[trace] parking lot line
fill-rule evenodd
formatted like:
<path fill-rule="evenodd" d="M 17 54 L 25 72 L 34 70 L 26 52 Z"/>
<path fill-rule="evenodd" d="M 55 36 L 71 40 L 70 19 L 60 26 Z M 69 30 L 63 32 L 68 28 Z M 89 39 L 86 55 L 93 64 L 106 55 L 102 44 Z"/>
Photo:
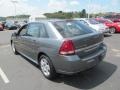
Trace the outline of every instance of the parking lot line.
<path fill-rule="evenodd" d="M 0 48 L 6 48 L 10 46 L 9 43 L 8 45 L 4 45 L 0 46 Z"/>
<path fill-rule="evenodd" d="M 113 52 L 120 52 L 120 50 L 118 49 L 112 49 Z"/>
<path fill-rule="evenodd" d="M 6 75 L 0 67 L 0 75 L 2 78 L 5 84 L 9 83 L 10 82 Z"/>

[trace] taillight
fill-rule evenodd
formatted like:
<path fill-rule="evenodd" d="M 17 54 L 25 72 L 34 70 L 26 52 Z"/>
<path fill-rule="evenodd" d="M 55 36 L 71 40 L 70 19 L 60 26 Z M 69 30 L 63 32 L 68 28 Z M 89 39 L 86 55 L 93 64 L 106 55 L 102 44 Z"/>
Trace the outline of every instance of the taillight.
<path fill-rule="evenodd" d="M 66 40 L 66 42 L 65 40 L 60 48 L 59 53 L 59 54 L 64 55 L 68 55 L 75 54 L 75 50 L 74 45 L 72 41 L 73 40 Z"/>

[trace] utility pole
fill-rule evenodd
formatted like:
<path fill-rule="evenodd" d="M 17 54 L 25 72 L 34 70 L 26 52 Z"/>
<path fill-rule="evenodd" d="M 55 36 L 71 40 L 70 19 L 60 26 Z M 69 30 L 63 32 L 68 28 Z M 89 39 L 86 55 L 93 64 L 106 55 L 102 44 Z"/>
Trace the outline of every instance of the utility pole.
<path fill-rule="evenodd" d="M 90 6 L 91 0 L 88 0 L 88 5 L 89 3 L 88 8 L 88 20 L 90 17 Z"/>
<path fill-rule="evenodd" d="M 11 0 L 12 4 L 13 3 L 15 11 L 14 10 L 15 15 L 14 14 L 14 19 L 16 19 L 15 17 L 16 17 L 16 4 L 19 2 L 16 0 Z M 14 21 L 15 21 L 16 20 L 14 20 Z"/>

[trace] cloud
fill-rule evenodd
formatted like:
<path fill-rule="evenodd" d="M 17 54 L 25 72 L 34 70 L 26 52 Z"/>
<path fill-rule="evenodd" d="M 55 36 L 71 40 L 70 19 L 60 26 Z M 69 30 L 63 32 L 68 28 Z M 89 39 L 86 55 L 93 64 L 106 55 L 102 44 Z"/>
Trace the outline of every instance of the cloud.
<path fill-rule="evenodd" d="M 120 0 L 112 0 L 111 2 L 113 6 L 115 6 L 119 4 L 120 2 Z"/>
<path fill-rule="evenodd" d="M 93 3 L 91 4 L 89 4 L 88 7 L 88 13 L 94 13 L 105 12 L 107 8 L 107 6 L 103 6 L 99 4 Z"/>
<path fill-rule="evenodd" d="M 53 9 L 54 10 L 65 10 L 67 7 L 67 2 L 64 0 L 49 0 L 48 7 L 49 8 Z"/>
<path fill-rule="evenodd" d="M 75 5 L 79 5 L 79 4 L 78 0 L 74 0 L 70 2 L 70 5 L 75 6 Z"/>
<path fill-rule="evenodd" d="M 103 7 L 102 3 L 94 2 L 93 2 L 90 4 L 88 3 L 83 6 L 83 5 L 80 4 L 83 2 L 85 1 L 78 0 L 45 0 L 47 1 L 43 0 L 30 0 L 32 1 L 28 0 L 15 0 L 19 2 L 17 3 L 16 4 L 17 14 L 33 14 L 31 15 L 36 14 L 34 15 L 43 13 L 48 12 L 53 12 L 60 11 L 60 10 L 68 12 L 69 11 L 77 11 L 84 8 L 88 11 L 86 12 L 95 13 L 100 12 L 104 12 L 109 10 L 114 11 L 116 10 L 117 11 L 119 10 L 119 6 L 120 0 L 110 0 L 110 3 L 109 4 L 105 4 Z M 0 0 L 0 16 L 6 16 L 15 15 L 15 9 L 13 3 L 12 4 L 11 0 Z M 40 4 L 40 5 L 36 3 L 39 2 Z M 44 5 L 41 5 L 42 4 Z M 88 8 L 89 7 L 91 8 Z M 111 7 L 113 8 L 110 8 Z M 81 3 L 80 2 L 81 1 Z"/>
<path fill-rule="evenodd" d="M 79 1 L 78 3 L 79 0 L 49 0 L 48 5 L 49 10 L 52 11 L 61 11 L 59 10 L 63 11 L 67 11 L 65 12 L 70 11 L 72 10 L 70 10 L 72 6 L 74 6 L 79 5 Z"/>
<path fill-rule="evenodd" d="M 28 14 L 33 15 L 34 14 L 38 14 L 42 13 L 42 9 L 41 11 L 40 8 L 33 6 L 30 5 L 24 2 L 27 2 L 29 0 L 15 0 L 19 2 L 17 3 L 16 4 L 16 14 Z M 0 6 L 0 16 L 8 16 L 15 15 L 15 8 L 12 2 L 10 1 L 12 0 L 1 0 L 0 3 L 1 1 Z"/>
<path fill-rule="evenodd" d="M 17 4 L 16 9 L 17 7 L 17 13 L 20 14 L 20 13 L 23 14 L 27 14 L 34 15 L 42 13 L 42 9 L 41 11 L 40 8 L 26 4 L 27 3 L 19 2 L 21 3 Z"/>

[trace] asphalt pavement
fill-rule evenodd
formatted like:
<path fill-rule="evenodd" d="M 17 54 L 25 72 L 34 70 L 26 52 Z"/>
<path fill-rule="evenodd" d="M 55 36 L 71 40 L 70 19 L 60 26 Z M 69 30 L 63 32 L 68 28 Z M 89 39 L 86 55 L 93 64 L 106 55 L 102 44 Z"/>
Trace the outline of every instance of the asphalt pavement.
<path fill-rule="evenodd" d="M 36 65 L 31 62 L 27 59 L 23 57 L 20 55 L 14 55 L 11 49 L 9 42 L 11 33 L 15 31 L 9 31 L 7 32 L 0 32 L 0 43 L 2 42 L 2 46 L 0 46 L 0 70 L 1 68 L 0 75 L 0 90 L 89 90 L 87 89 L 95 90 L 120 90 L 120 47 L 120 34 L 114 34 L 110 36 L 105 37 L 105 38 L 104 42 L 106 43 L 108 47 L 108 51 L 106 57 L 103 62 L 101 62 L 98 66 L 94 68 L 80 73 L 76 75 L 69 76 L 65 75 L 60 75 L 56 80 L 52 81 L 45 79 L 41 72 Z M 2 38 L 6 38 L 3 41 L 1 40 Z M 5 81 L 8 80 L 8 82 Z"/>
<path fill-rule="evenodd" d="M 0 47 L 2 45 L 6 45 L 10 43 L 11 34 L 17 30 L 6 30 L 4 31 L 0 31 Z"/>

